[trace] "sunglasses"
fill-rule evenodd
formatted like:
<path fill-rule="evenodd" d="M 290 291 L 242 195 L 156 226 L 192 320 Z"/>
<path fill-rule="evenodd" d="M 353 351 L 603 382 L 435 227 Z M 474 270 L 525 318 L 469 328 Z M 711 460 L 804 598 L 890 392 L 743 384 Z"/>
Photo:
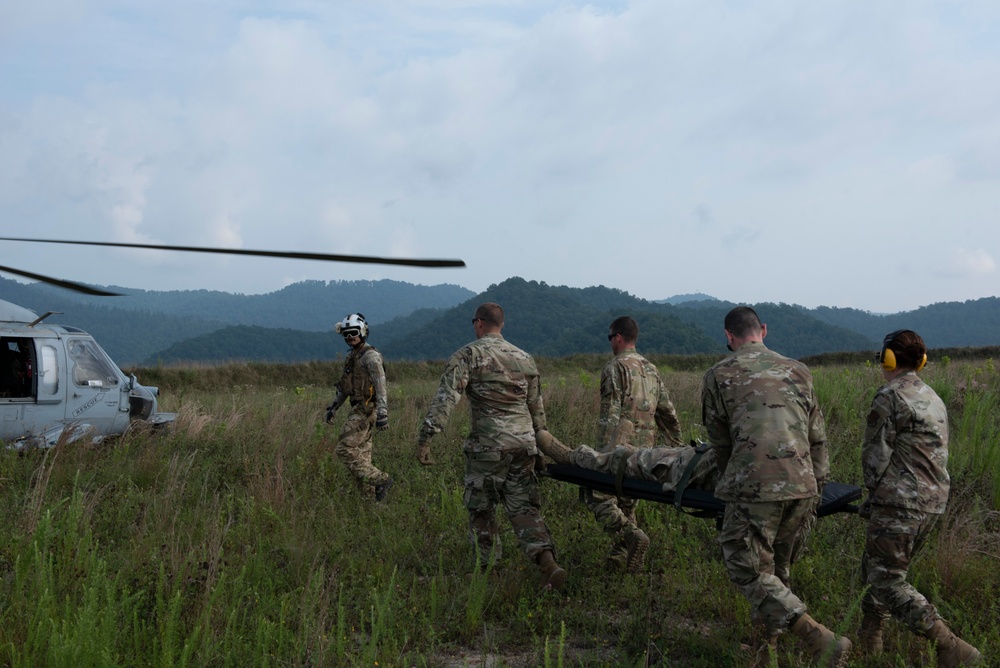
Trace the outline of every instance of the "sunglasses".
<path fill-rule="evenodd" d="M 343 330 L 342 335 L 345 340 L 351 338 L 360 337 L 360 330 L 354 329 L 348 330 Z"/>
<path fill-rule="evenodd" d="M 619 333 L 612 333 L 607 336 L 608 340 L 611 341 L 617 336 L 619 336 Z"/>

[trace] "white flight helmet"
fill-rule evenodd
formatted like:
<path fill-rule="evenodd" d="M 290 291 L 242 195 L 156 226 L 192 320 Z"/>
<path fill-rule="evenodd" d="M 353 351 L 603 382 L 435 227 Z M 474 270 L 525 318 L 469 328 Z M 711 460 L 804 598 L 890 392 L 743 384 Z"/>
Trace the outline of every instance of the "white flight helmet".
<path fill-rule="evenodd" d="M 368 326 L 364 316 L 360 313 L 352 313 L 344 318 L 343 320 L 336 323 L 334 327 L 334 331 L 346 337 L 357 335 L 360 336 L 363 341 L 367 339 L 368 333 Z"/>

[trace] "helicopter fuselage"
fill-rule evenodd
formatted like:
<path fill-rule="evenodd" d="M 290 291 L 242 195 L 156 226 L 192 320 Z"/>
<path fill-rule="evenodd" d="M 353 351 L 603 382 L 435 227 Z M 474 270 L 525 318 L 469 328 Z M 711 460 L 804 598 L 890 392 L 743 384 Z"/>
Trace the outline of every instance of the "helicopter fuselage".
<path fill-rule="evenodd" d="M 157 413 L 157 389 L 140 386 L 134 375 L 126 376 L 89 334 L 72 326 L 44 324 L 28 310 L 0 300 L 0 440 L 22 447 L 26 445 L 49 447 L 57 443 L 85 438 L 97 441 L 107 436 L 121 434 L 138 419 L 156 425 L 171 422 L 173 414 Z"/>

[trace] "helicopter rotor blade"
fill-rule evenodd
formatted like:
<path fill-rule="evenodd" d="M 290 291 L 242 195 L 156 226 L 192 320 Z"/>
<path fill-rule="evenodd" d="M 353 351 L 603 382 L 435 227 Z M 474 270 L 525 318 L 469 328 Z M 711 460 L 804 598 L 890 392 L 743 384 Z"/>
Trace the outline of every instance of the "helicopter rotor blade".
<path fill-rule="evenodd" d="M 110 292 L 91 287 L 83 284 L 71 282 L 13 268 L 4 266 L 0 266 L 0 271 L 15 274 L 23 277 L 53 285 L 78 292 L 95 296 L 122 296 L 121 293 Z"/>
<path fill-rule="evenodd" d="M 310 260 L 422 267 L 432 268 L 465 267 L 464 261 L 448 259 L 424 259 L 390 258 L 370 256 L 328 254 L 305 252 L 215 248 L 131 243 L 38 239 L 0 237 L 0 241 L 97 246 L 208 253 L 263 257 L 269 257 Z"/>

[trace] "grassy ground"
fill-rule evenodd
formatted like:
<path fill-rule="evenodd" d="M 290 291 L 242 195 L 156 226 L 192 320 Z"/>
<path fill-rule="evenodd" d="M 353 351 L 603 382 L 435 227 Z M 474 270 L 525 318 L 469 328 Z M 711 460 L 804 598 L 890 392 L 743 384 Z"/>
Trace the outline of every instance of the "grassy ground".
<path fill-rule="evenodd" d="M 719 556 L 714 524 L 647 501 L 640 506 L 640 521 L 653 540 L 645 572 L 639 576 L 607 575 L 602 568 L 609 543 L 578 499 L 578 487 L 543 480 L 543 509 L 570 577 L 565 593 L 540 593 L 536 575 L 504 522 L 504 555 L 495 576 L 469 576 L 472 556 L 462 504 L 462 438 L 469 422 L 463 405 L 433 445 L 437 466 L 424 469 L 414 459 L 416 430 L 435 388 L 440 364 L 390 364 L 390 430 L 376 435 L 375 463 L 397 480 L 385 504 L 364 504 L 332 449 L 337 431 L 321 421 L 339 370 L 334 363 L 289 366 L 241 365 L 213 368 L 137 370 L 143 382 L 161 386 L 163 409 L 179 412 L 177 427 L 167 434 L 134 433 L 100 447 L 75 445 L 30 453 L 0 452 L 0 492 L 5 513 L 0 528 L 0 666 L 727 666 L 747 663 L 746 645 L 754 641 L 746 603 L 729 582 Z M 937 363 L 922 374 L 948 403 L 952 425 L 953 497 L 944 527 L 914 565 L 910 577 L 963 636 L 993 658 L 1000 647 L 1000 447 L 1000 380 L 991 360 Z M 806 556 L 793 569 L 794 585 L 819 620 L 853 637 L 857 622 L 863 527 L 858 517 L 842 514 L 820 520 Z M 828 422 L 835 479 L 860 484 L 859 456 L 863 419 L 881 376 L 867 364 L 815 367 L 817 388 Z M 597 387 L 603 357 L 541 361 L 550 430 L 567 443 L 591 442 L 596 431 Z M 688 438 L 700 438 L 698 391 L 702 369 L 668 372 L 665 358 L 660 365 Z M 894 624 L 881 658 L 857 658 L 855 666 L 935 665 L 927 643 Z M 799 647 L 791 638 L 781 639 L 779 666 L 800 666 Z"/>

